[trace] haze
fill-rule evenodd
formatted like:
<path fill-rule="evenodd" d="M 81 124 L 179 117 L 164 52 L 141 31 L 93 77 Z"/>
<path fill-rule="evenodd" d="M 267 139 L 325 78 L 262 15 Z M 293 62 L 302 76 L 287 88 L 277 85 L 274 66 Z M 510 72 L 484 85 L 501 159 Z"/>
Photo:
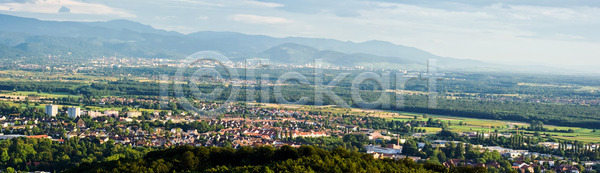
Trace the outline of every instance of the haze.
<path fill-rule="evenodd" d="M 228 31 L 282 37 L 295 36 L 334 39 L 359 42 L 371 40 L 381 40 L 414 47 L 428 51 L 441 56 L 509 64 L 559 65 L 566 67 L 586 67 L 591 69 L 600 64 L 598 57 L 600 44 L 600 17 L 600 3 L 596 1 L 491 1 L 457 0 L 443 2 L 401 1 L 397 2 L 353 0 L 349 1 L 275 1 L 271 2 L 247 0 L 201 1 L 194 0 L 154 1 L 133 0 L 125 2 L 118 0 L 10 0 L 0 2 L 0 13 L 24 17 L 31 17 L 44 20 L 77 21 L 103 21 L 115 19 L 126 19 L 150 25 L 157 28 L 184 33 L 200 31 Z"/>

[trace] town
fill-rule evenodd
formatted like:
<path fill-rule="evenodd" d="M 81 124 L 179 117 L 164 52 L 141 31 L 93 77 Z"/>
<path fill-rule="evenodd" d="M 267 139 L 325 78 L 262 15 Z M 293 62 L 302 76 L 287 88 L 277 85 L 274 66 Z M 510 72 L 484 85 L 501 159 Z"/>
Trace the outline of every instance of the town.
<path fill-rule="evenodd" d="M 393 1 L 371 0 L 321 1 L 230 0 L 224 1 L 187 0 L 123 1 L 74 0 L 0 0 L 0 173 L 166 173 L 189 172 L 228 173 L 322 172 L 499 173 L 600 173 L 600 81 L 598 35 L 600 4 L 589 0 L 565 1 L 485 1 L 465 0 L 443 1 Z"/>
<path fill-rule="evenodd" d="M 215 146 L 239 148 L 245 146 L 260 146 L 267 145 L 275 147 L 288 146 L 296 147 L 315 144 L 305 141 L 312 138 L 343 138 L 347 135 L 364 135 L 358 150 L 369 154 L 378 159 L 398 159 L 409 158 L 417 162 L 430 160 L 417 153 L 404 151 L 405 144 L 414 143 L 418 152 L 435 149 L 442 150 L 447 146 L 463 145 L 480 152 L 496 154 L 511 162 L 511 168 L 523 172 L 545 171 L 550 170 L 561 172 L 593 171 L 598 161 L 577 161 L 553 154 L 495 146 L 474 145 L 463 141 L 443 140 L 434 138 L 439 134 L 419 128 L 442 123 L 439 119 L 430 118 L 426 121 L 405 120 L 398 124 L 403 127 L 389 128 L 373 128 L 374 121 L 381 120 L 384 116 L 403 117 L 399 114 L 381 111 L 337 108 L 329 106 L 315 107 L 288 105 L 231 103 L 223 105 L 216 103 L 201 103 L 202 108 L 208 110 L 223 106 L 227 107 L 225 113 L 216 117 L 207 117 L 178 110 L 158 111 L 120 110 L 108 109 L 103 111 L 97 110 L 83 110 L 79 107 L 71 107 L 48 104 L 42 109 L 26 109 L 44 115 L 31 117 L 21 116 L 17 113 L 0 117 L 1 131 L 0 140 L 10 140 L 14 138 L 46 138 L 58 143 L 74 138 L 105 143 L 113 143 L 131 147 L 156 147 L 160 148 L 185 145 L 198 146 Z M 464 166 L 501 168 L 502 164 L 496 161 L 467 160 L 463 158 L 450 159 L 441 163 L 447 167 Z M 481 131 L 479 132 L 459 132 L 458 135 L 469 139 L 497 137 L 510 138 L 515 134 L 508 133 L 502 134 Z M 575 145 L 567 144 L 561 150 L 559 142 L 537 142 L 532 147 L 543 147 L 547 151 L 569 150 L 574 149 Z M 599 144 L 589 143 L 581 149 L 591 152 L 597 151 Z M 50 133 L 50 128 L 60 128 L 63 133 Z M 406 133 L 396 133 L 402 128 L 407 129 Z"/>

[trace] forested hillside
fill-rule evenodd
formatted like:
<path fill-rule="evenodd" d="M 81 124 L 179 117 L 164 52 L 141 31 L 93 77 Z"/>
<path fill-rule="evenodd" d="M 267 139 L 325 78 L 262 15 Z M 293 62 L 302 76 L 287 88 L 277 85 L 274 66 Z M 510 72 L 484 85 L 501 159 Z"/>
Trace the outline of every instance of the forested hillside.
<path fill-rule="evenodd" d="M 150 152 L 144 158 L 129 160 L 123 160 L 84 164 L 65 172 L 486 172 L 486 168 L 480 167 L 475 168 L 465 167 L 457 167 L 449 169 L 441 165 L 431 164 L 418 164 L 409 159 L 397 160 L 376 160 L 370 155 L 346 150 L 340 147 L 331 151 L 328 151 L 310 146 L 303 146 L 297 149 L 287 146 L 276 149 L 269 146 L 253 147 L 244 147 L 237 149 L 230 148 L 181 146 L 174 148 Z"/>

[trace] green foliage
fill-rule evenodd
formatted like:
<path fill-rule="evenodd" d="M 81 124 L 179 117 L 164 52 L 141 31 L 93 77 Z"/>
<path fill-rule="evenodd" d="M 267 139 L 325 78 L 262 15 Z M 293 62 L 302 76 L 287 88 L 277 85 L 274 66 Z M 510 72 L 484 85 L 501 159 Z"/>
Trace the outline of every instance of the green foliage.
<path fill-rule="evenodd" d="M 287 146 L 276 149 L 269 146 L 249 147 L 242 147 L 236 150 L 231 148 L 178 146 L 174 148 L 150 152 L 144 158 L 136 159 L 121 159 L 117 161 L 100 162 L 91 164 L 86 163 L 65 172 L 189 172 L 310 172 L 466 172 L 480 172 L 486 168 L 452 168 L 455 170 L 448 170 L 442 165 L 431 163 L 418 164 L 409 159 L 399 160 L 376 160 L 370 155 L 347 150 L 341 147 L 329 151 L 311 146 L 302 146 L 298 149 Z"/>
<path fill-rule="evenodd" d="M 17 170 L 32 170 L 59 171 L 70 168 L 82 163 L 90 163 L 98 161 L 111 161 L 126 158 L 133 159 L 142 157 L 146 153 L 153 149 L 151 148 L 132 148 L 123 146 L 109 142 L 102 144 L 85 139 L 72 138 L 64 141 L 64 143 L 54 142 L 49 139 L 21 138 L 6 140 L 0 140 L 0 168 L 14 167 Z"/>
<path fill-rule="evenodd" d="M 6 173 L 16 173 L 15 169 L 11 167 L 7 167 L 9 168 L 6 168 Z"/>
<path fill-rule="evenodd" d="M 415 156 L 418 155 L 419 149 L 418 151 L 417 142 L 413 140 L 408 140 L 403 144 L 402 153 L 403 154 L 411 156 Z"/>

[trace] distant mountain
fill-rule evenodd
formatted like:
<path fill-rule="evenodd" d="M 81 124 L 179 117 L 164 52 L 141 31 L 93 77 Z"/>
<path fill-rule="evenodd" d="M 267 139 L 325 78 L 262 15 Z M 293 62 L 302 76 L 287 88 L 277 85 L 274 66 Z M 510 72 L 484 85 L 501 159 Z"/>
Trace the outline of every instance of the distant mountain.
<path fill-rule="evenodd" d="M 314 59 L 322 59 L 326 63 L 344 66 L 360 66 L 365 64 L 369 64 L 383 68 L 389 68 L 408 67 L 408 65 L 421 67 L 425 67 L 427 61 L 423 59 L 419 60 L 415 59 L 395 57 L 387 57 L 361 53 L 354 53 L 350 54 L 331 50 L 321 50 L 308 46 L 292 43 L 285 43 L 266 50 L 256 56 L 272 60 L 273 62 L 287 64 L 305 64 L 314 62 Z M 383 64 L 377 64 L 374 60 L 381 62 Z"/>
<path fill-rule="evenodd" d="M 264 58 L 269 59 L 274 63 L 281 63 L 304 64 L 312 62 L 316 58 L 320 58 L 326 63 L 345 66 L 367 66 L 379 68 L 397 68 L 424 69 L 427 63 L 427 59 L 437 59 L 442 69 L 484 69 L 493 66 L 479 61 L 441 57 L 419 49 L 390 43 L 382 41 L 352 42 L 329 39 L 293 37 L 279 38 L 260 35 L 249 35 L 232 32 L 219 32 L 205 31 L 187 34 L 156 29 L 150 26 L 127 20 L 115 20 L 104 22 L 68 22 L 48 21 L 5 15 L 0 15 L 0 57 L 13 58 L 21 56 L 36 57 L 44 57 L 50 55 L 59 55 L 63 58 L 77 57 L 82 58 L 109 56 L 116 54 L 120 56 L 155 58 L 181 58 L 198 51 L 210 50 L 220 52 L 235 61 L 242 61 L 247 58 Z"/>
<path fill-rule="evenodd" d="M 106 28 L 117 30 L 128 30 L 140 33 L 147 33 L 163 35 L 174 36 L 183 36 L 183 34 L 177 32 L 171 31 L 160 30 L 156 29 L 149 25 L 146 25 L 139 23 L 127 20 L 123 20 L 122 19 L 118 20 L 114 20 L 103 22 L 92 22 L 86 23 L 87 25 Z"/>
<path fill-rule="evenodd" d="M 0 51 L 2 55 L 2 56 L 11 57 L 17 57 L 28 56 L 30 55 L 26 52 L 22 50 L 12 47 L 0 44 Z"/>

